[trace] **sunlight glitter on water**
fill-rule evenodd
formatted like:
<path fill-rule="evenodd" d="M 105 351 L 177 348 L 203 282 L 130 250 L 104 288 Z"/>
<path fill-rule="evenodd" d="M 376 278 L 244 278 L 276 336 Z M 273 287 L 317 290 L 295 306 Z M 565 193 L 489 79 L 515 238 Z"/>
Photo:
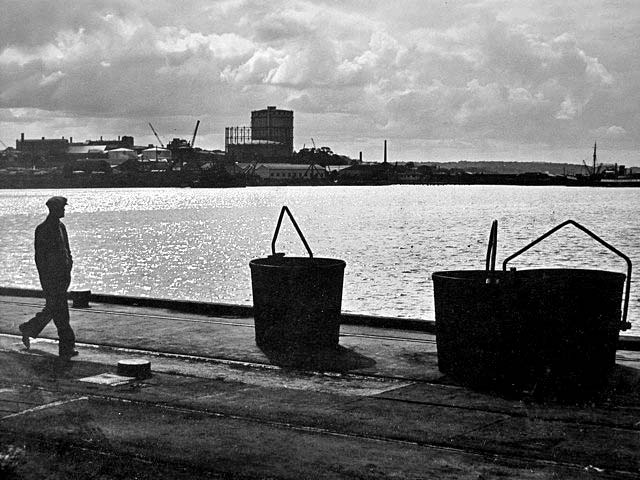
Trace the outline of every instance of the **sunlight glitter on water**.
<path fill-rule="evenodd" d="M 46 215 L 45 200 L 54 193 L 70 198 L 66 219 L 75 262 L 72 288 L 90 288 L 93 292 L 243 304 L 252 304 L 249 260 L 270 254 L 275 225 L 282 205 L 288 205 L 316 256 L 338 258 L 347 261 L 342 309 L 346 312 L 434 319 L 431 276 L 434 271 L 484 268 L 487 240 L 492 219 L 499 220 L 497 269 L 504 258 L 566 219 L 575 219 L 640 264 L 640 200 L 637 189 L 600 189 L 556 187 L 476 186 L 382 186 L 374 187 L 264 187 L 237 189 L 138 189 L 0 190 L 0 215 L 4 225 L 0 246 L 4 264 L 0 274 L 0 286 L 39 287 L 33 260 L 33 229 Z M 556 266 L 626 271 L 624 262 L 573 227 L 566 228 L 512 263 L 519 268 Z M 305 248 L 286 219 L 275 248 L 290 255 L 306 255 Z M 630 312 L 631 322 L 640 314 L 640 283 L 633 278 Z M 633 331 L 640 334 L 640 324 Z"/>

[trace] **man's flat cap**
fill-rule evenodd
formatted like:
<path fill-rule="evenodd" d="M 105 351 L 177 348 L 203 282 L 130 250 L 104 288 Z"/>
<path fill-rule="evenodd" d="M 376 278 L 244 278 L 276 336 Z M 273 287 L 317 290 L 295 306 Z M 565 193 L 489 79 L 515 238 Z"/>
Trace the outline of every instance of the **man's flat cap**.
<path fill-rule="evenodd" d="M 65 197 L 59 196 L 53 196 L 47 200 L 46 205 L 49 207 L 63 207 L 67 205 L 67 200 Z"/>

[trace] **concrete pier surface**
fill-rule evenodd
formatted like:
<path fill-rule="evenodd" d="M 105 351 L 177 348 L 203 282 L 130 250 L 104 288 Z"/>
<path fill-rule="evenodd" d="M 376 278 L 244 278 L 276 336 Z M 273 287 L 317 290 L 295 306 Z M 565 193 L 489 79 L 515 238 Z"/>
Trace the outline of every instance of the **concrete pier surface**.
<path fill-rule="evenodd" d="M 57 360 L 56 328 L 51 323 L 26 351 L 16 327 L 34 315 L 45 303 L 39 298 L 0 296 L 0 478 L 95 479 L 128 478 L 357 479 L 640 478 L 640 352 L 619 350 L 616 367 L 601 400 L 587 404 L 569 405 L 471 390 L 438 372 L 435 336 L 423 332 L 342 325 L 339 349 L 293 358 L 264 353 L 255 344 L 252 317 L 180 313 L 169 309 L 92 302 L 89 308 L 71 308 L 71 322 L 77 336 L 79 356 L 66 365 Z M 140 379 L 116 375 L 118 362 L 129 358 L 151 361 L 152 377 Z"/>

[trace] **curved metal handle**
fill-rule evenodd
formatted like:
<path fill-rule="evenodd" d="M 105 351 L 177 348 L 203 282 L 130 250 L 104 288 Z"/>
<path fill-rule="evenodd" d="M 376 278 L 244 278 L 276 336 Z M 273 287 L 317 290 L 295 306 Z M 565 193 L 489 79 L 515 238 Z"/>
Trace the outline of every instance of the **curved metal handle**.
<path fill-rule="evenodd" d="M 305 238 L 287 206 L 283 206 L 279 216 L 275 232 L 273 237 L 271 246 L 272 248 L 272 255 L 277 255 L 275 249 L 275 245 L 285 211 L 288 214 L 290 219 L 302 241 L 308 253 L 310 258 L 313 258 L 313 254 Z"/>
<path fill-rule="evenodd" d="M 503 270 L 506 270 L 509 261 L 518 256 L 560 229 L 569 224 L 573 225 L 587 234 L 611 251 L 615 253 L 625 260 L 627 264 L 627 272 L 624 305 L 622 319 L 622 329 L 625 330 L 631 326 L 627 321 L 630 286 L 632 267 L 631 259 L 603 240 L 585 227 L 572 220 L 567 220 L 549 231 L 520 250 L 508 257 L 503 262 Z"/>
<path fill-rule="evenodd" d="M 495 266 L 497 250 L 497 231 L 498 221 L 494 220 L 492 223 L 489 239 L 486 260 L 486 271 L 495 271 Z"/>

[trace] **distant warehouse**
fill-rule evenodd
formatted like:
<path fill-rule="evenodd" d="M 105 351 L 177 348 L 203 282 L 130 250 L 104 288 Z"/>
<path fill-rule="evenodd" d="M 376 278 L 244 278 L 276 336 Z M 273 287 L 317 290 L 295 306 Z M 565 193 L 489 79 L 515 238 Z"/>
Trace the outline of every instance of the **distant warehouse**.
<path fill-rule="evenodd" d="M 319 165 L 284 164 L 270 164 L 261 164 L 255 168 L 255 175 L 261 179 L 278 180 L 286 181 L 290 180 L 311 179 L 316 179 L 325 178 L 326 174 L 325 168 Z"/>
<path fill-rule="evenodd" d="M 130 136 L 124 136 L 112 139 L 87 140 L 83 142 L 73 142 L 73 137 L 56 139 L 47 138 L 31 139 L 25 138 L 25 134 L 21 133 L 20 139 L 16 140 L 16 149 L 22 157 L 24 163 L 28 165 L 36 165 L 45 167 L 62 165 L 66 162 L 87 159 L 107 159 L 110 151 L 127 149 L 132 151 L 134 138 Z"/>

